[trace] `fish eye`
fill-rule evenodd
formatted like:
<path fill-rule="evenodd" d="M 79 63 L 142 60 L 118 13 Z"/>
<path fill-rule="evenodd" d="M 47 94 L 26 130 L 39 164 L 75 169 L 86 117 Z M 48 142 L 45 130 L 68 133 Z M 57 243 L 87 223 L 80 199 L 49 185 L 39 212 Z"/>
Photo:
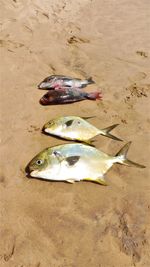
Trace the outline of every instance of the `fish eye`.
<path fill-rule="evenodd" d="M 38 165 L 39 165 L 43 164 L 43 160 L 39 159 L 36 161 L 37 166 Z"/>
<path fill-rule="evenodd" d="M 48 77 L 44 79 L 43 82 L 50 82 L 52 80 L 50 79 L 52 78 Z"/>
<path fill-rule="evenodd" d="M 79 124 L 80 124 L 80 121 L 76 122 Z"/>
<path fill-rule="evenodd" d="M 50 126 L 52 126 L 54 123 L 54 121 L 51 121 L 47 124 Z"/>

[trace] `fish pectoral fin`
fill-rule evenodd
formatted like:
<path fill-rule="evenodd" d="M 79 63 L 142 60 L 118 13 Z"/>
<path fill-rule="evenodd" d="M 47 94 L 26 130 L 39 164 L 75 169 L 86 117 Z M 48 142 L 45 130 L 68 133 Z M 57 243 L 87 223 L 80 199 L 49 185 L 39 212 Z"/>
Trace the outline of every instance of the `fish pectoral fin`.
<path fill-rule="evenodd" d="M 64 157 L 63 154 L 62 156 L 60 152 L 54 151 L 53 153 L 56 157 L 60 163 L 65 160 L 70 165 L 68 166 L 72 166 L 77 163 L 80 158 L 80 156 L 76 156 Z"/>
<path fill-rule="evenodd" d="M 61 153 L 57 151 L 54 151 L 53 154 L 58 160 L 60 162 L 64 160 L 65 159 L 63 155 L 61 155 Z"/>
<path fill-rule="evenodd" d="M 67 120 L 69 121 L 65 122 L 66 127 L 67 127 L 71 126 L 74 121 L 75 120 Z"/>
<path fill-rule="evenodd" d="M 72 166 L 77 163 L 80 158 L 80 156 L 72 156 L 65 158 L 65 159 L 69 165 L 70 166 Z"/>
<path fill-rule="evenodd" d="M 108 186 L 107 185 L 107 184 L 104 178 L 105 177 L 97 177 L 99 178 L 94 179 L 96 178 L 86 178 L 82 180 L 84 180 L 93 182 L 98 183 L 102 185 Z"/>
<path fill-rule="evenodd" d="M 71 184 L 75 183 L 75 181 L 71 179 L 67 179 L 69 180 L 65 180 L 69 183 L 73 183 Z"/>

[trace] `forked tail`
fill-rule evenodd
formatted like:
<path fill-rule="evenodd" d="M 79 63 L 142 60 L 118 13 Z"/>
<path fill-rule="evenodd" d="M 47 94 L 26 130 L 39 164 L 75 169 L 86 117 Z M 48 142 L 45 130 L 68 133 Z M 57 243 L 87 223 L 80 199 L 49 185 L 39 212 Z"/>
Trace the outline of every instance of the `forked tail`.
<path fill-rule="evenodd" d="M 88 93 L 86 97 L 89 99 L 94 100 L 98 99 L 99 100 L 103 99 L 102 98 L 102 93 L 98 91 L 94 92 Z"/>
<path fill-rule="evenodd" d="M 101 130 L 100 129 L 101 133 L 100 134 L 115 140 L 122 141 L 123 141 L 123 140 L 111 134 L 110 131 L 111 131 L 120 124 L 115 124 L 113 125 L 108 127 Z"/>
<path fill-rule="evenodd" d="M 94 84 L 95 83 L 92 78 L 93 77 L 90 77 L 87 79 L 89 85 L 90 84 Z"/>
<path fill-rule="evenodd" d="M 131 144 L 131 142 L 128 142 L 128 143 L 124 145 L 121 149 L 116 155 L 116 160 L 117 160 L 116 162 L 124 165 L 137 167 L 140 168 L 145 168 L 145 166 L 134 162 L 130 160 L 127 159 L 127 153 Z"/>

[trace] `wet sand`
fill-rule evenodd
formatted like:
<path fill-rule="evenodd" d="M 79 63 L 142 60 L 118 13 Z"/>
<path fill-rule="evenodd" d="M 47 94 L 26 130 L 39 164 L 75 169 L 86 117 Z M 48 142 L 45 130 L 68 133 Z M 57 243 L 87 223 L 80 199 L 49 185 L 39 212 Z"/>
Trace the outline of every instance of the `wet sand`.
<path fill-rule="evenodd" d="M 150 38 L 148 25 L 150 21 L 150 1 L 85 0 L 39 1 L 2 0 L 0 5 L 1 15 L 1 85 L 1 154 L 0 199 L 0 266 L 9 267 L 125 267 L 133 266 L 142 267 L 150 267 L 150 174 L 149 170 L 150 138 L 149 134 L 150 120 Z M 48 182 L 27 178 L 24 171 L 26 164 L 40 151 L 49 146 L 66 143 L 53 137 L 49 137 L 41 133 L 41 129 L 44 123 L 51 119 L 61 115 L 96 116 L 89 121 L 99 128 L 103 128 L 116 123 L 121 124 L 112 132 L 125 141 L 119 142 L 101 136 L 97 137 L 94 143 L 96 147 L 114 156 L 127 141 L 133 141 L 128 154 L 130 159 L 147 166 L 146 169 L 131 168 L 116 164 L 106 175 L 109 186 L 105 187 L 89 182 L 80 182 L 73 185 L 61 182 Z M 83 101 L 69 105 L 44 107 L 39 104 L 39 99 L 46 92 L 37 89 L 37 85 L 47 76 L 52 74 L 63 74 L 82 78 L 92 76 L 97 83 L 88 87 L 85 91 L 93 91 L 99 88 L 103 93 L 103 101 Z"/>

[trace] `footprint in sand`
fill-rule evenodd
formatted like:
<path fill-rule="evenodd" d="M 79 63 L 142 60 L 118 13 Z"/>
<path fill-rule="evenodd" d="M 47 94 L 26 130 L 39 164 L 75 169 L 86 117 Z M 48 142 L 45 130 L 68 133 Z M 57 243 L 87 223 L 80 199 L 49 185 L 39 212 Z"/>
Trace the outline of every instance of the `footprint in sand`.
<path fill-rule="evenodd" d="M 29 129 L 27 129 L 29 133 L 30 132 L 39 131 L 41 129 L 39 127 L 32 125 L 31 124 Z"/>
<path fill-rule="evenodd" d="M 131 83 L 135 83 L 135 81 L 138 82 L 145 79 L 147 76 L 148 75 L 144 72 L 139 72 L 137 73 L 133 76 L 128 78 Z"/>
<path fill-rule="evenodd" d="M 140 86 L 139 87 L 136 83 L 132 85 L 127 88 L 126 90 L 130 92 L 130 96 L 136 97 L 140 98 L 138 97 L 148 97 L 148 87 L 149 87 L 148 85 Z"/>
<path fill-rule="evenodd" d="M 124 102 L 130 106 L 131 109 L 135 103 L 136 103 L 138 98 L 148 97 L 148 94 L 150 90 L 150 86 L 149 84 L 145 85 L 139 85 L 135 83 L 126 88 L 126 90 L 128 93 L 128 95 L 124 98 Z"/>

